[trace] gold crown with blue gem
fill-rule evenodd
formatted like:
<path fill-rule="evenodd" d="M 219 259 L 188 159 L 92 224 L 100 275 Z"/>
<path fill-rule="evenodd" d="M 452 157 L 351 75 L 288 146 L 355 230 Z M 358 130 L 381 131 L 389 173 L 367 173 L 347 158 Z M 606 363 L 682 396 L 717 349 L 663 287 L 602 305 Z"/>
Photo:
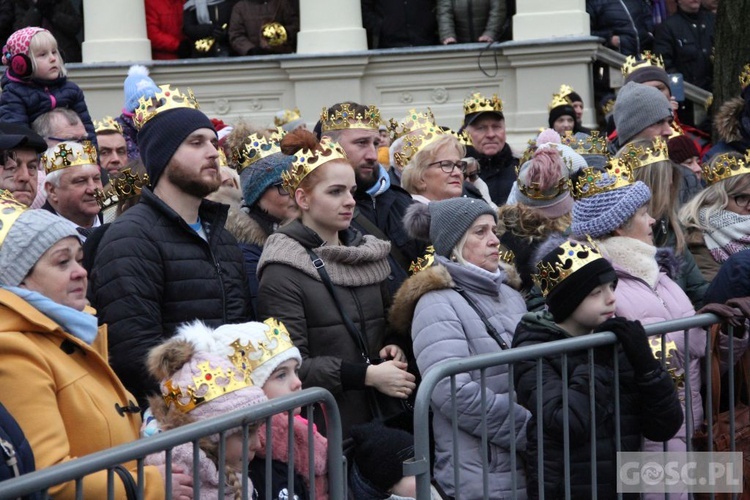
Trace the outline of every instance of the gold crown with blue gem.
<path fill-rule="evenodd" d="M 472 94 L 464 100 L 463 107 L 465 115 L 482 112 L 491 112 L 502 113 L 503 109 L 503 101 L 495 94 L 488 98 L 477 92 Z"/>
<path fill-rule="evenodd" d="M 586 244 L 571 240 L 567 240 L 554 250 L 555 254 L 555 259 L 550 261 L 546 258 L 537 264 L 537 274 L 532 274 L 532 280 L 538 286 L 544 298 L 557 286 L 574 273 L 593 261 L 603 258 L 600 252 L 592 243 Z"/>
<path fill-rule="evenodd" d="M 360 106 L 361 110 L 356 110 L 357 106 L 350 103 L 344 103 L 328 108 L 323 107 L 320 119 L 322 132 L 339 130 L 356 129 L 378 130 L 382 122 L 380 111 L 375 105 L 365 106 Z"/>
<path fill-rule="evenodd" d="M 736 176 L 750 173 L 750 149 L 743 155 L 735 153 L 727 153 L 719 155 L 712 161 L 704 164 L 702 168 L 704 178 L 709 185 Z"/>
<path fill-rule="evenodd" d="M 258 161 L 271 155 L 281 152 L 280 143 L 286 133 L 280 127 L 267 136 L 262 133 L 256 133 L 249 135 L 244 143 L 232 151 L 233 162 L 237 167 L 238 171 L 241 172 Z"/>
<path fill-rule="evenodd" d="M 320 149 L 313 150 L 303 149 L 297 152 L 294 156 L 291 168 L 287 171 L 282 172 L 282 187 L 293 197 L 296 190 L 304 178 L 317 168 L 333 160 L 343 160 L 348 162 L 346 154 L 339 144 L 331 140 L 327 137 L 323 137 L 320 142 Z"/>
<path fill-rule="evenodd" d="M 134 112 L 133 119 L 135 128 L 139 130 L 151 119 L 161 113 L 173 109 L 184 108 L 195 109 L 199 109 L 199 105 L 192 90 L 188 87 L 187 94 L 183 94 L 178 88 L 171 89 L 171 85 L 167 84 L 158 86 L 160 90 L 156 92 L 153 98 L 140 97 L 138 101 L 138 105 Z"/>

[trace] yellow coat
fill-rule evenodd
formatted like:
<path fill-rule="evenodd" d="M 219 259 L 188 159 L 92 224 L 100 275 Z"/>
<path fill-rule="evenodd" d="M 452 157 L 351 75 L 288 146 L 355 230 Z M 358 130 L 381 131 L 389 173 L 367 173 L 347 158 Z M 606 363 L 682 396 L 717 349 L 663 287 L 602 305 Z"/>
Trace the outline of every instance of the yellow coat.
<path fill-rule="evenodd" d="M 134 398 L 124 387 L 108 364 L 106 326 L 102 326 L 92 346 L 62 330 L 60 326 L 22 299 L 9 291 L 0 289 L 0 399 L 20 425 L 33 450 L 37 469 L 43 468 L 138 439 L 141 420 L 139 413 L 118 413 L 114 405 L 126 406 Z M 83 498 L 107 498 L 107 473 L 103 471 L 84 478 Z M 156 467 L 145 467 L 145 499 L 164 498 L 164 481 Z M 75 499 L 75 482 L 70 482 L 48 490 L 55 499 Z M 115 473 L 115 498 L 127 498 L 122 482 Z M 136 462 L 124 464 L 137 483 Z M 87 308 L 86 312 L 95 313 L 93 309 Z M 66 350 L 60 347 L 66 341 Z"/>

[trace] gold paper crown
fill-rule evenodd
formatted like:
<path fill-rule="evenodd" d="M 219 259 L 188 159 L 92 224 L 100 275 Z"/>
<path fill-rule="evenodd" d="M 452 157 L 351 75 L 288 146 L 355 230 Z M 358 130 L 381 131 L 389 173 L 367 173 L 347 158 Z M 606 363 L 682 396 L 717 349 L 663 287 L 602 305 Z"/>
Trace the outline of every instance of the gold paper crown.
<path fill-rule="evenodd" d="M 409 110 L 407 115 L 399 121 L 390 118 L 388 127 L 391 140 L 394 141 L 404 136 L 417 130 L 431 126 L 436 128 L 437 126 L 434 116 L 429 106 L 426 113 L 422 113 L 413 108 Z"/>
<path fill-rule="evenodd" d="M 625 78 L 635 71 L 642 68 L 650 66 L 656 66 L 662 69 L 666 68 L 662 57 L 649 51 L 644 51 L 638 60 L 635 56 L 627 56 L 625 61 L 621 69 L 622 74 Z"/>
<path fill-rule="evenodd" d="M 229 167 L 229 165 L 223 148 L 222 147 L 218 147 L 218 155 L 217 162 L 220 168 L 221 167 Z"/>
<path fill-rule="evenodd" d="M 503 110 L 503 104 L 501 99 L 495 94 L 490 98 L 485 97 L 479 93 L 474 93 L 464 100 L 464 115 L 467 115 L 480 112 L 494 112 L 501 113 Z"/>
<path fill-rule="evenodd" d="M 716 159 L 709 163 L 705 163 L 702 167 L 704 178 L 709 185 L 731 177 L 750 173 L 750 150 L 748 150 L 743 158 L 726 154 L 719 155 Z"/>
<path fill-rule="evenodd" d="M 281 116 L 274 117 L 274 124 L 276 127 L 280 127 L 301 118 L 300 110 L 296 107 L 291 110 L 286 109 L 281 112 Z"/>
<path fill-rule="evenodd" d="M 234 162 L 238 167 L 238 171 L 241 172 L 246 168 L 263 158 L 281 152 L 280 143 L 285 134 L 281 128 L 277 128 L 267 139 L 264 135 L 258 133 L 252 134 L 247 137 L 247 141 L 233 151 Z"/>
<path fill-rule="evenodd" d="M 97 202 L 102 209 L 106 209 L 111 207 L 124 200 L 140 195 L 144 186 L 148 186 L 149 182 L 149 176 L 145 172 L 142 176 L 138 174 L 133 175 L 132 170 L 129 168 L 123 170 L 120 174 L 110 180 L 110 187 L 105 191 L 96 188 L 94 195 Z"/>
<path fill-rule="evenodd" d="M 288 36 L 286 28 L 281 24 L 277 22 L 265 23 L 261 28 L 261 34 L 267 41 L 271 47 L 276 47 L 282 45 L 287 42 Z"/>
<path fill-rule="evenodd" d="M 517 185 L 520 192 L 528 198 L 536 200 L 545 201 L 552 200 L 565 193 L 570 191 L 571 186 L 571 182 L 569 178 L 565 176 L 562 176 L 556 185 L 544 191 L 540 189 L 538 182 L 531 182 L 528 186 L 519 179 Z"/>
<path fill-rule="evenodd" d="M 548 112 L 555 108 L 559 106 L 572 106 L 572 102 L 568 96 L 556 93 L 554 93 L 552 99 L 548 105 Z"/>
<path fill-rule="evenodd" d="M 95 133 L 97 134 L 105 132 L 114 132 L 122 134 L 123 132 L 121 125 L 110 116 L 106 116 L 100 121 L 94 120 Z"/>
<path fill-rule="evenodd" d="M 537 148 L 537 144 L 536 139 L 529 139 L 527 142 L 527 146 L 522 154 L 516 167 L 516 178 L 520 171 L 521 166 L 526 162 L 531 160 Z"/>
<path fill-rule="evenodd" d="M 594 247 L 575 241 L 567 240 L 555 250 L 555 260 L 551 262 L 542 261 L 537 264 L 538 273 L 532 275 L 532 280 L 538 286 L 544 298 L 558 285 L 574 273 L 593 261 L 603 258 L 598 250 Z"/>
<path fill-rule="evenodd" d="M 741 87 L 743 90 L 750 85 L 750 64 L 745 64 L 739 76 L 739 80 Z"/>
<path fill-rule="evenodd" d="M 602 107 L 602 111 L 604 115 L 607 115 L 611 114 L 614 110 L 615 104 L 615 99 L 610 99 L 606 101 Z"/>
<path fill-rule="evenodd" d="M 379 109 L 373 105 L 367 106 L 364 113 L 356 112 L 352 110 L 349 103 L 342 103 L 337 110 L 330 109 L 323 107 L 320 118 L 322 132 L 337 130 L 354 129 L 359 129 L 378 130 L 382 122 Z"/>
<path fill-rule="evenodd" d="M 405 168 L 416 154 L 421 150 L 445 134 L 441 129 L 437 127 L 430 126 L 419 130 L 404 137 L 402 141 L 402 147 L 401 151 L 394 154 L 394 160 L 400 167 Z"/>
<path fill-rule="evenodd" d="M 169 84 L 159 86 L 160 90 L 156 92 L 153 98 L 140 97 L 138 102 L 138 106 L 135 110 L 133 120 L 135 128 L 139 130 L 151 119 L 155 116 L 165 111 L 180 108 L 199 109 L 199 105 L 191 89 L 187 88 L 187 95 L 183 94 L 178 88 L 172 89 Z"/>
<path fill-rule="evenodd" d="M 301 181 L 315 169 L 333 160 L 341 160 L 348 161 L 346 154 L 342 148 L 337 143 L 332 141 L 327 137 L 323 137 L 319 144 L 323 151 L 303 149 L 296 153 L 290 170 L 282 172 L 282 186 L 293 198 L 295 192 Z"/>
<path fill-rule="evenodd" d="M 253 384 L 238 367 L 234 367 L 225 369 L 212 367 L 210 361 L 204 361 L 196 365 L 200 372 L 198 375 L 194 375 L 191 383 L 186 389 L 186 395 L 179 387 L 174 385 L 172 379 L 168 379 L 165 383 L 165 392 L 162 396 L 168 408 L 172 404 L 183 413 L 187 413 L 199 406 L 231 392 L 253 386 Z"/>
<path fill-rule="evenodd" d="M 632 143 L 626 145 L 626 150 L 621 158 L 625 160 L 633 171 L 658 162 L 669 161 L 667 142 L 661 137 L 657 136 L 652 142 L 650 146 L 637 146 Z"/>
<path fill-rule="evenodd" d="M 574 93 L 574 89 L 569 85 L 565 84 L 562 84 L 559 89 L 558 94 L 562 97 L 566 97 L 573 93 Z"/>
<path fill-rule="evenodd" d="M 510 265 L 514 265 L 515 259 L 515 254 L 512 250 L 506 249 L 499 249 L 499 253 L 498 256 L 500 261 Z"/>
<path fill-rule="evenodd" d="M 97 165 L 97 156 L 96 149 L 90 141 L 83 141 L 82 143 L 64 142 L 58 144 L 52 148 L 52 152 L 48 151 L 41 156 L 41 162 L 47 174 L 52 172 L 70 167 L 82 165 Z"/>
<path fill-rule="evenodd" d="M 416 261 L 412 262 L 408 270 L 411 275 L 417 274 L 419 272 L 430 267 L 434 264 L 434 258 L 435 250 L 433 245 L 429 245 L 426 249 L 425 257 L 418 257 Z"/>
<path fill-rule="evenodd" d="M 573 135 L 572 131 L 566 131 L 564 135 L 561 139 L 561 144 L 568 146 L 580 155 L 607 155 L 607 147 L 606 138 L 600 136 L 598 131 L 592 131 L 589 136 L 583 139 L 579 140 Z"/>
<path fill-rule="evenodd" d="M 238 339 L 229 345 L 235 350 L 229 359 L 244 375 L 246 381 L 251 381 L 251 375 L 254 370 L 276 356 L 290 349 L 295 347 L 284 324 L 274 318 L 269 318 L 263 322 L 268 328 L 265 333 L 265 339 L 258 342 L 257 347 L 251 342 L 244 344 Z"/>
<path fill-rule="evenodd" d="M 18 218 L 28 207 L 25 205 L 19 202 L 12 196 L 11 192 L 3 189 L 4 190 L 0 190 L 0 246 L 3 243 L 12 225 Z"/>
<path fill-rule="evenodd" d="M 605 192 L 616 190 L 633 184 L 635 180 L 631 169 L 627 162 L 619 158 L 611 158 L 605 166 L 603 171 L 594 167 L 586 167 L 581 170 L 577 178 L 573 183 L 572 194 L 574 199 L 578 200 L 596 195 Z"/>

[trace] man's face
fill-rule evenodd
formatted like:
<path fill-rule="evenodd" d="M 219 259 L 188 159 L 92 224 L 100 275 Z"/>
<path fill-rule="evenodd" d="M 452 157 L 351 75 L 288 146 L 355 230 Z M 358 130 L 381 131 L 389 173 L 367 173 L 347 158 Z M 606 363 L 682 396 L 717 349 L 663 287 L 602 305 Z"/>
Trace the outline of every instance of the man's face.
<path fill-rule="evenodd" d="M 118 175 L 120 171 L 127 163 L 127 147 L 125 139 L 123 135 L 118 133 L 97 134 L 98 149 L 99 153 L 98 157 L 100 165 L 102 168 L 107 170 L 111 178 Z"/>
<path fill-rule="evenodd" d="M 346 153 L 350 164 L 354 167 L 357 187 L 360 190 L 365 191 L 374 185 L 379 176 L 378 153 L 377 151 L 380 144 L 380 138 L 378 130 L 364 129 L 347 129 L 340 132 L 338 142 Z"/>
<path fill-rule="evenodd" d="M 664 94 L 669 101 L 671 98 L 671 91 L 668 85 L 665 85 L 662 81 L 658 80 L 654 80 L 650 81 L 643 82 L 643 86 L 644 85 L 650 86 L 656 88 Z"/>
<path fill-rule="evenodd" d="M 28 206 L 32 204 L 37 192 L 38 174 L 39 165 L 37 153 L 33 150 L 25 149 L 16 149 L 3 154 L 0 157 L 3 161 L 3 165 L 0 168 L 0 188 L 10 191 L 16 200 Z"/>
<path fill-rule="evenodd" d="M 673 131 L 671 127 L 672 117 L 669 117 L 661 120 L 647 127 L 636 135 L 630 142 L 641 139 L 652 140 L 659 136 L 666 140 L 668 140 Z"/>
<path fill-rule="evenodd" d="M 188 136 L 178 148 L 165 169 L 164 175 L 168 181 L 186 194 L 199 198 L 205 197 L 218 189 L 222 182 L 218 161 L 217 138 L 215 132 L 206 128 L 197 130 Z M 161 178 L 157 183 L 158 188 Z"/>
<path fill-rule="evenodd" d="M 492 156 L 500 152 L 504 147 L 506 143 L 506 137 L 505 122 L 496 115 L 489 113 L 480 116 L 470 125 L 466 127 L 475 149 L 480 153 L 488 156 Z"/>
<path fill-rule="evenodd" d="M 48 199 L 55 210 L 62 216 L 83 227 L 89 227 L 100 210 L 100 208 L 94 196 L 95 189 L 102 189 L 101 175 L 98 165 L 78 165 L 70 167 L 64 169 L 60 178 L 59 188 L 48 182 L 44 183 L 48 194 Z"/>
<path fill-rule="evenodd" d="M 72 125 L 63 117 L 59 115 L 54 115 L 52 122 L 52 131 L 49 137 L 44 137 L 48 147 L 53 147 L 61 142 L 70 141 L 81 142 L 85 140 L 88 140 L 87 133 L 84 126 L 80 120 L 76 124 Z"/>

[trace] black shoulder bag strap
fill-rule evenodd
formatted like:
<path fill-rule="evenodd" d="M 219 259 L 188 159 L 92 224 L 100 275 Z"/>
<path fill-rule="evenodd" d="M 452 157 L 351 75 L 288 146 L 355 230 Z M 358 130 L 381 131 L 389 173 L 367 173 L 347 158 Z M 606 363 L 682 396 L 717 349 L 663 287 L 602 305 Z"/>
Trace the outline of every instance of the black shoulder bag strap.
<path fill-rule="evenodd" d="M 478 315 L 485 326 L 487 332 L 498 344 L 503 349 L 507 349 L 509 348 L 507 344 L 503 339 L 500 334 L 490 322 L 477 305 L 462 288 L 457 286 L 452 288 L 463 297 L 470 306 Z"/>
<path fill-rule="evenodd" d="M 371 365 L 367 344 L 360 331 L 345 312 L 338 298 L 326 269 L 324 262 L 310 249 L 306 249 L 309 255 L 315 268 L 318 272 L 323 283 L 331 296 L 342 319 L 346 328 L 360 351 L 364 362 Z"/>
<path fill-rule="evenodd" d="M 383 231 L 365 216 L 361 212 L 358 207 L 356 207 L 353 221 L 358 224 L 368 233 L 380 239 L 391 243 L 390 256 L 406 271 L 408 270 L 412 263 L 404 254 Z"/>

